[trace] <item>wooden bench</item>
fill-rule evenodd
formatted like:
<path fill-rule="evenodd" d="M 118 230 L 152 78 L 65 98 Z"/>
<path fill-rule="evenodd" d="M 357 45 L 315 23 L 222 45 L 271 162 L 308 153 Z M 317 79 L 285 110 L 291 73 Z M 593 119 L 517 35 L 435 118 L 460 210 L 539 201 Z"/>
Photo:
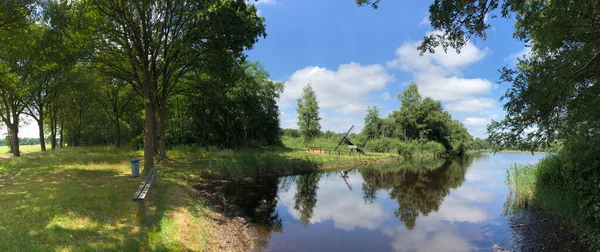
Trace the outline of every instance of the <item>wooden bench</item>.
<path fill-rule="evenodd" d="M 152 185 L 156 182 L 157 174 L 157 170 L 153 167 L 144 180 L 138 188 L 133 197 L 133 201 L 137 201 L 138 211 L 138 217 L 142 220 L 146 218 L 146 211 L 145 200 L 148 195 L 154 193 L 151 190 Z"/>

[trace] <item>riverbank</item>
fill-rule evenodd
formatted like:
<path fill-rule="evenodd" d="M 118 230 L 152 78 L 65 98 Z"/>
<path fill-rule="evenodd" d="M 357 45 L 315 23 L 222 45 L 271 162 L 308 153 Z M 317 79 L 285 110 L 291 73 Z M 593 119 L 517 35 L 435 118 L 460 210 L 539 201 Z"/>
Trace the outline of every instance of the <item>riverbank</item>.
<path fill-rule="evenodd" d="M 149 201 L 149 220 L 142 224 L 136 217 L 136 204 L 130 198 L 141 182 L 141 178 L 130 179 L 131 170 L 129 158 L 142 156 L 142 152 L 124 149 L 117 150 L 107 147 L 59 148 L 54 151 L 25 153 L 19 158 L 6 157 L 0 158 L 0 212 L 0 250 L 5 251 L 46 249 L 53 250 L 109 250 L 226 251 L 245 251 L 252 247 L 252 239 L 247 235 L 245 222 L 226 212 L 222 212 L 218 202 L 210 202 L 207 196 L 193 187 L 199 183 L 217 179 L 241 179 L 259 176 L 274 176 L 321 169 L 335 169 L 393 160 L 393 154 L 373 154 L 369 156 L 347 155 L 322 155 L 286 148 L 273 148 L 230 150 L 183 147 L 169 151 L 170 159 L 156 164 L 159 174 L 155 197 Z M 222 196 L 215 193 L 215 200 Z"/>
<path fill-rule="evenodd" d="M 515 165 L 507 171 L 506 180 L 511 193 L 506 204 L 509 211 L 529 213 L 526 215 L 544 216 L 542 219 L 558 224 L 564 234 L 558 241 L 562 243 L 564 237 L 570 243 L 577 245 L 584 242 L 585 246 L 595 251 L 600 249 L 600 241 L 596 238 L 600 231 L 598 225 L 586 218 L 587 213 L 594 210 L 580 208 L 580 203 L 576 193 L 561 180 L 561 172 L 563 164 L 558 156 L 550 156 L 533 165 Z M 531 233 L 536 230 L 550 230 L 546 228 L 535 228 L 544 222 L 532 221 L 529 217 L 524 219 L 524 225 L 532 226 L 525 229 L 525 233 Z M 553 233 L 541 232 L 550 238 Z M 526 231 L 529 229 L 534 231 Z"/>

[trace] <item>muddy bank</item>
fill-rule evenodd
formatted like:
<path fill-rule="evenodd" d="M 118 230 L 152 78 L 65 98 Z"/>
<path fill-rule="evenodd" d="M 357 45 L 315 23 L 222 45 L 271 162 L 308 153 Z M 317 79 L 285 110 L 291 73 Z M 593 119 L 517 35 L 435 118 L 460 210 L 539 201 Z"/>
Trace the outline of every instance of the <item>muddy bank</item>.
<path fill-rule="evenodd" d="M 207 214 L 214 222 L 213 225 L 214 230 L 208 242 L 210 251 L 256 251 L 255 246 L 257 237 L 255 229 L 246 214 L 237 206 L 228 201 L 223 193 L 224 186 L 229 182 L 225 180 L 205 180 L 196 183 L 195 188 L 199 197 L 203 200 L 205 205 L 211 209 Z"/>
<path fill-rule="evenodd" d="M 511 250 L 520 251 L 589 251 L 588 246 L 581 240 L 579 236 L 571 231 L 566 223 L 562 221 L 557 217 L 551 215 L 542 210 L 526 209 L 514 211 L 509 218 L 511 226 L 515 233 L 515 244 Z"/>

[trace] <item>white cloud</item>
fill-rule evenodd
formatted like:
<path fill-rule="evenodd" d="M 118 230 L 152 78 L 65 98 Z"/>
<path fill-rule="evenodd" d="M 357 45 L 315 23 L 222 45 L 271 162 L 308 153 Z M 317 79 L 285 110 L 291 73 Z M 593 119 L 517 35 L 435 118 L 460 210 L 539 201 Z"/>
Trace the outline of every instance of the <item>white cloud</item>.
<path fill-rule="evenodd" d="M 333 176 L 323 176 L 318 185 L 317 202 L 312 216 L 309 221 L 313 224 L 329 220 L 333 221 L 335 227 L 340 229 L 349 230 L 359 227 L 373 230 L 380 227 L 384 220 L 391 217 L 391 214 L 385 211 L 379 203 L 365 204 L 361 194 L 357 194 L 350 190 L 344 181 L 338 175 Z M 295 184 L 288 191 L 279 195 L 280 202 L 286 206 L 290 215 L 299 220 L 299 215 L 298 211 L 294 209 L 294 196 L 296 192 Z M 347 180 L 350 185 L 354 187 L 360 187 L 362 183 L 362 178 L 358 175 L 350 175 Z M 341 196 L 344 200 L 339 200 Z"/>
<path fill-rule="evenodd" d="M 336 71 L 334 71 L 316 66 L 307 67 L 292 74 L 288 81 L 285 82 L 285 89 L 279 101 L 280 107 L 286 108 L 296 104 L 296 100 L 301 96 L 303 88 L 310 82 L 315 91 L 321 108 L 330 109 L 341 109 L 349 105 L 356 105 L 363 104 L 368 93 L 375 91 L 382 90 L 394 78 L 388 74 L 384 67 L 379 64 L 363 66 L 358 63 L 353 62 L 348 64 L 341 64 Z"/>
<path fill-rule="evenodd" d="M 468 117 L 462 122 L 466 125 L 479 126 L 485 126 L 491 122 L 491 119 L 487 118 L 477 117 Z"/>
<path fill-rule="evenodd" d="M 473 126 L 486 126 L 491 123 L 492 120 L 496 120 L 502 118 L 502 116 L 497 114 L 491 114 L 493 115 L 489 115 L 482 117 L 468 117 L 462 122 L 466 125 Z"/>
<path fill-rule="evenodd" d="M 380 97 L 381 97 L 381 99 L 385 101 L 391 99 L 391 97 L 389 93 L 390 92 L 386 92 L 382 93 Z"/>
<path fill-rule="evenodd" d="M 483 111 L 487 109 L 494 109 L 497 105 L 497 100 L 490 98 L 472 98 L 470 99 L 463 100 L 456 102 L 447 104 L 446 109 L 451 112 L 467 113 L 472 112 L 478 112 Z"/>
<path fill-rule="evenodd" d="M 424 17 L 418 25 L 421 26 L 431 25 L 430 24 L 429 16 L 428 15 Z"/>
<path fill-rule="evenodd" d="M 249 0 L 249 2 L 254 4 L 257 5 L 274 5 L 276 4 L 276 0 Z"/>
<path fill-rule="evenodd" d="M 301 96 L 303 88 L 310 82 L 316 93 L 321 111 L 326 113 L 335 112 L 345 115 L 339 118 L 334 116 L 322 119 L 321 124 L 324 130 L 344 131 L 353 124 L 357 125 L 362 123 L 362 117 L 366 110 L 370 95 L 374 92 L 379 91 L 385 88 L 387 84 L 393 81 L 393 77 L 387 73 L 386 69 L 382 66 L 377 64 L 363 66 L 358 63 L 340 64 L 337 70 L 332 70 L 325 68 L 316 66 L 312 66 L 301 69 L 293 73 L 285 83 L 285 89 L 278 102 L 281 109 L 295 108 L 297 103 L 297 99 Z M 283 128 L 291 124 L 291 118 L 287 124 L 282 122 Z M 356 130 L 361 130 L 358 126 Z"/>
<path fill-rule="evenodd" d="M 407 41 L 400 46 L 396 51 L 397 58 L 388 62 L 388 67 L 398 69 L 409 72 L 413 72 L 413 79 L 419 87 L 422 94 L 437 100 L 450 101 L 471 98 L 476 95 L 490 93 L 494 85 L 488 80 L 480 78 L 463 78 L 461 70 L 469 65 L 481 60 L 487 55 L 488 49 L 481 50 L 469 42 L 462 48 L 460 54 L 451 48 L 445 53 L 442 48 L 437 48 L 435 53 L 425 53 L 422 57 L 417 48 L 422 41 Z"/>
<path fill-rule="evenodd" d="M 532 54 L 531 47 L 525 46 L 523 49 L 518 52 L 511 54 L 507 57 L 504 60 L 504 61 L 513 65 L 515 65 L 517 64 L 519 60 L 523 60 L 523 59 L 531 57 Z"/>

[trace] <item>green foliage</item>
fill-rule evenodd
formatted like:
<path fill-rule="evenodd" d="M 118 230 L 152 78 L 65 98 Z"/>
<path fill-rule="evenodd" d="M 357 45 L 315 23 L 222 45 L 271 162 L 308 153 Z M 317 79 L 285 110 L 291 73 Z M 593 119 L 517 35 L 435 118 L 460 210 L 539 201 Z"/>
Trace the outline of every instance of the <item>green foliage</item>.
<path fill-rule="evenodd" d="M 396 151 L 402 143 L 399 139 L 382 137 L 383 138 L 379 138 L 368 141 L 366 145 L 365 146 L 365 150 L 373 152 L 387 153 L 391 153 L 396 152 Z"/>
<path fill-rule="evenodd" d="M 427 215 L 438 210 L 444 198 L 449 194 L 451 189 L 459 187 L 464 180 L 467 168 L 473 160 L 467 157 L 462 159 L 451 159 L 447 160 L 435 159 L 411 159 L 400 162 L 394 162 L 387 164 L 382 167 L 370 167 L 361 169 L 361 174 L 364 181 L 362 187 L 365 194 L 362 198 L 366 201 L 374 201 L 377 196 L 375 192 L 382 189 L 389 192 L 389 198 L 398 201 L 398 208 L 395 212 L 396 217 L 410 230 L 414 228 L 418 217 Z"/>
<path fill-rule="evenodd" d="M 305 146 L 309 145 L 313 139 L 319 135 L 321 127 L 319 122 L 321 118 L 319 116 L 319 106 L 317 100 L 316 94 L 310 83 L 304 87 L 302 96 L 297 100 L 298 105 L 297 108 L 298 118 L 298 122 L 299 130 L 304 142 Z"/>
<path fill-rule="evenodd" d="M 367 108 L 367 112 L 364 119 L 364 126 L 362 132 L 362 134 L 366 135 L 367 139 L 370 140 L 375 138 L 379 136 L 380 134 L 381 129 L 382 125 L 382 121 L 379 116 L 379 109 L 378 107 L 369 105 Z"/>
<path fill-rule="evenodd" d="M 212 71 L 206 72 L 194 72 L 187 76 L 182 86 L 188 91 L 183 95 L 178 95 L 171 98 L 167 113 L 173 116 L 168 119 L 167 134 L 172 139 L 169 145 L 184 144 L 201 144 L 228 147 L 278 145 L 280 142 L 279 111 L 276 100 L 283 90 L 283 83 L 269 80 L 269 73 L 257 62 L 244 62 L 235 68 L 233 73 L 223 73 L 211 75 Z"/>
<path fill-rule="evenodd" d="M 450 114 L 444 110 L 440 102 L 427 97 L 423 99 L 419 93 L 417 84 L 412 84 L 398 96 L 402 104 L 400 109 L 392 112 L 388 118 L 380 119 L 378 115 L 379 111 L 376 107 L 368 107 L 365 119 L 365 127 L 355 142 L 359 142 L 372 151 L 380 151 L 387 152 L 396 151 L 402 155 L 439 155 L 446 154 L 454 156 L 463 156 L 471 146 L 472 137 L 462 123 L 452 119 Z"/>

